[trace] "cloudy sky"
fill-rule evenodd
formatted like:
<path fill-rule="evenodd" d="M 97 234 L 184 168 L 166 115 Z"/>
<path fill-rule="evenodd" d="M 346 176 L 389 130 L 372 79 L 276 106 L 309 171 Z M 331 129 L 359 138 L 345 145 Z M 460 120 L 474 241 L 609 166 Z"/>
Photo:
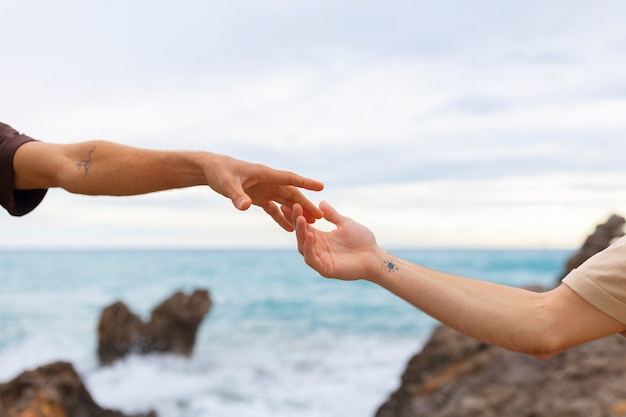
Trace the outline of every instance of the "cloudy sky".
<path fill-rule="evenodd" d="M 65 143 L 90 139 L 106 139 L 142 147 L 208 150 L 289 170 L 324 181 L 326 190 L 308 195 L 315 201 L 328 200 L 342 212 L 369 226 L 386 247 L 576 247 L 593 227 L 613 213 L 626 214 L 626 1 L 386 1 L 346 0 L 288 1 L 136 0 L 78 1 L 21 0 L 1 2 L 0 120 L 29 135 L 45 141 Z M 38 210 L 20 219 L 0 214 L 0 247 L 292 247 L 293 236 L 282 231 L 260 210 L 237 212 L 228 201 L 203 187 L 129 198 L 83 197 L 53 189 Z"/>

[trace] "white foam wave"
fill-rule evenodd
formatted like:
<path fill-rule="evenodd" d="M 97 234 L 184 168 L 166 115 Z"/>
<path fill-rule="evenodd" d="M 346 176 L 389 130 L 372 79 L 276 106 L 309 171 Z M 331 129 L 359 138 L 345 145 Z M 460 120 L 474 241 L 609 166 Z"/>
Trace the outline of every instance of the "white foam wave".
<path fill-rule="evenodd" d="M 131 356 L 108 367 L 93 369 L 85 373 L 85 380 L 94 398 L 100 405 L 130 413 L 144 412 L 154 408 L 160 416 L 173 417 L 271 416 L 336 417 L 348 415 L 370 416 L 396 386 L 407 360 L 418 348 L 417 342 L 406 340 L 389 342 L 368 338 L 334 340 L 327 335 L 316 335 L 305 341 L 297 341 L 281 346 L 275 346 L 261 342 L 255 345 L 231 349 L 212 356 L 205 352 L 199 352 L 192 360 L 166 355 Z"/>

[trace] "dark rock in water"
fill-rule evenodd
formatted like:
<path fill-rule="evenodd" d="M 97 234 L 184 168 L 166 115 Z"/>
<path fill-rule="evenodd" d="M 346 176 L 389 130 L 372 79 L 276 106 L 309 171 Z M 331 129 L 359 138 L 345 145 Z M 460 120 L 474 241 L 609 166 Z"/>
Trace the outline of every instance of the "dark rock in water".
<path fill-rule="evenodd" d="M 626 221 L 623 217 L 613 214 L 605 223 L 598 225 L 593 233 L 589 235 L 580 249 L 566 261 L 564 270 L 558 281 L 560 282 L 569 272 L 578 267 L 589 258 L 599 252 L 605 249 L 617 238 L 624 236 L 624 225 Z"/>
<path fill-rule="evenodd" d="M 108 364 L 132 351 L 137 351 L 142 341 L 144 324 L 140 318 L 129 310 L 127 306 L 121 302 L 117 302 L 103 309 L 98 328 L 99 344 L 98 352 L 99 358 L 101 364 Z"/>
<path fill-rule="evenodd" d="M 152 312 L 150 321 L 146 324 L 123 303 L 117 302 L 104 309 L 98 326 L 99 345 L 98 350 L 98 356 L 101 364 L 108 364 L 130 353 L 169 352 L 191 357 L 194 347 L 198 327 L 211 307 L 212 303 L 207 290 L 196 290 L 193 294 L 187 295 L 181 292 L 176 293 L 155 308 Z"/>
<path fill-rule="evenodd" d="M 462 334 L 446 326 L 437 327 L 423 349 L 410 360 L 402 377 L 401 385 L 377 411 L 375 417 L 626 417 L 626 338 L 619 334 L 575 347 L 545 360 L 493 346 Z M 605 224 L 598 226 L 595 233 L 587 238 L 580 251 L 567 261 L 564 275 L 596 253 L 606 248 L 614 239 L 623 235 L 624 218 L 613 215 Z"/>
<path fill-rule="evenodd" d="M 542 360 L 486 344 L 457 332 L 446 326 L 440 326 L 434 332 L 431 338 L 422 351 L 411 359 L 403 376 L 401 386 L 378 410 L 375 417 L 587 417 L 607 417 L 626 416 L 626 338 L 616 335 L 572 348 L 547 360 Z"/>
<path fill-rule="evenodd" d="M 211 306 L 211 302 L 207 290 L 198 290 L 189 296 L 178 292 L 158 306 L 152 312 L 150 322 L 145 326 L 146 339 L 152 343 L 154 350 L 172 352 L 186 356 L 191 356 L 194 346 L 198 327 Z"/>
<path fill-rule="evenodd" d="M 0 385 L 0 416 L 5 417 L 131 417 L 118 411 L 103 409 L 95 403 L 85 387 L 80 377 L 76 372 L 71 364 L 64 362 L 56 362 L 30 371 L 24 372 L 11 381 Z M 136 414 L 132 417 L 156 417 L 153 411 L 145 414 Z"/>

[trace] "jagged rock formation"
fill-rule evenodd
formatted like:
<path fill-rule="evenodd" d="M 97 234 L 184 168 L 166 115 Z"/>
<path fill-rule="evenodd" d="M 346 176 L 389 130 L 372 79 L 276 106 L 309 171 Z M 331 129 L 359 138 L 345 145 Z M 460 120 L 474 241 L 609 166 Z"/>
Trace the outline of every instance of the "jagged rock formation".
<path fill-rule="evenodd" d="M 56 362 L 21 374 L 11 381 L 0 385 L 0 416 L 5 417 L 131 417 L 118 411 L 103 409 L 95 403 L 71 364 L 64 362 Z M 133 415 L 132 417 L 156 417 L 154 411 L 144 414 Z"/>
<path fill-rule="evenodd" d="M 573 348 L 546 360 L 541 360 L 486 344 L 457 332 L 446 326 L 439 326 L 421 352 L 412 358 L 402 378 L 402 385 L 377 412 L 376 417 L 596 417 L 626 416 L 626 338 L 616 335 Z"/>
<path fill-rule="evenodd" d="M 377 411 L 376 417 L 611 417 L 626 416 L 626 337 L 616 335 L 575 347 L 546 360 L 540 360 L 527 355 L 492 346 L 441 325 L 437 327 L 423 349 L 411 359 L 402 377 L 401 385 Z M 566 262 L 564 275 L 596 253 L 606 248 L 614 239 L 623 235 L 624 218 L 613 214 L 607 222 L 597 227 L 595 232 L 587 238 L 581 249 Z"/>
<path fill-rule="evenodd" d="M 190 295 L 178 292 L 173 295 L 155 308 L 152 312 L 150 321 L 146 324 L 123 303 L 117 302 L 104 309 L 98 326 L 98 336 L 99 340 L 98 355 L 101 364 L 106 365 L 130 353 L 170 352 L 186 356 L 191 356 L 194 346 L 198 327 L 211 307 L 212 303 L 207 290 L 197 290 Z"/>
<path fill-rule="evenodd" d="M 624 225 L 626 221 L 623 217 L 613 214 L 609 218 L 605 223 L 598 225 L 593 233 L 589 235 L 579 250 L 566 261 L 565 267 L 559 281 L 567 275 L 572 270 L 578 267 L 589 258 L 595 254 L 605 249 L 617 238 L 624 236 Z"/>

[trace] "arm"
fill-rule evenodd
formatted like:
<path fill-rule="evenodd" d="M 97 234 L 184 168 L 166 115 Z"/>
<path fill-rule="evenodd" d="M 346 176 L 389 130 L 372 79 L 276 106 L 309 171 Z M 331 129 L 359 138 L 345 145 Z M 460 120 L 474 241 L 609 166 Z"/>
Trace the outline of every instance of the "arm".
<path fill-rule="evenodd" d="M 626 326 L 601 312 L 581 298 L 565 285 L 544 293 L 539 293 L 441 272 L 395 258 L 379 247 L 371 231 L 349 218 L 342 216 L 326 203 L 322 203 L 320 207 L 324 214 L 324 218 L 337 226 L 332 232 L 321 232 L 305 222 L 301 207 L 283 208 L 283 212 L 295 222 L 299 252 L 304 255 L 305 262 L 323 276 L 348 280 L 365 279 L 380 285 L 442 322 L 468 335 L 505 348 L 544 358 L 576 345 L 623 331 Z"/>
<path fill-rule="evenodd" d="M 320 190 L 324 187 L 320 182 L 309 179 L 287 171 L 280 171 L 259 164 L 255 164 L 208 152 L 162 151 L 141 149 L 104 141 L 91 141 L 66 145 L 38 142 L 29 142 L 19 147 L 14 157 L 15 189 L 31 189 L 60 187 L 70 192 L 80 194 L 126 196 L 200 185 L 208 185 L 215 191 L 232 200 L 237 209 L 246 210 L 253 204 L 261 207 L 286 230 L 293 230 L 292 226 L 283 215 L 276 204 L 303 204 L 308 222 L 321 217 L 321 211 L 310 202 L 298 189 Z"/>

